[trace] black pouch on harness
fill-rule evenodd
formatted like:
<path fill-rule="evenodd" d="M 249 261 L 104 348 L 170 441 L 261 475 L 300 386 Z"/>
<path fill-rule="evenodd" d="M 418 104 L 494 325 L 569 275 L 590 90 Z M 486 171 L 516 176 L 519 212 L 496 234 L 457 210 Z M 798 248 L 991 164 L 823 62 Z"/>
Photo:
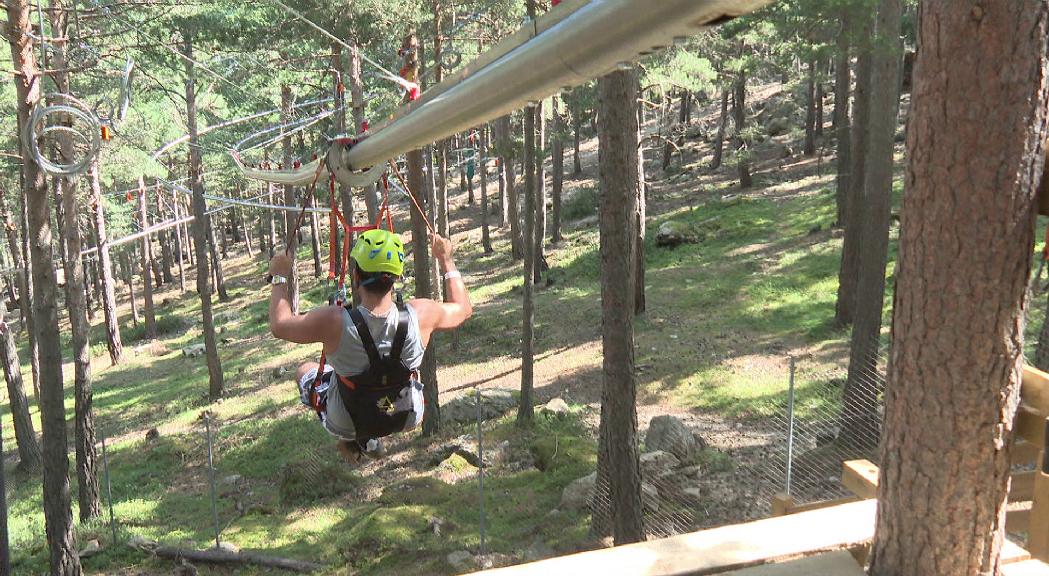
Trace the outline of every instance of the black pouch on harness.
<path fill-rule="evenodd" d="M 402 304 L 398 304 L 398 322 L 390 354 L 385 356 L 380 355 L 362 314 L 356 309 L 351 309 L 349 313 L 369 359 L 369 369 L 364 373 L 349 377 L 339 376 L 342 386 L 340 394 L 343 404 L 353 421 L 358 442 L 383 437 L 415 427 L 421 419 L 422 410 L 413 370 L 408 369 L 401 360 L 410 322 L 407 310 Z"/>

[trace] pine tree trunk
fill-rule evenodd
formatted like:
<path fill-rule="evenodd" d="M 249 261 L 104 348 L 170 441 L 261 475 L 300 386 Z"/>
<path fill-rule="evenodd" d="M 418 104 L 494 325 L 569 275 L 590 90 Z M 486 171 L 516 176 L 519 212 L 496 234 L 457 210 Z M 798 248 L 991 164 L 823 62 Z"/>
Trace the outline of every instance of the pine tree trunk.
<path fill-rule="evenodd" d="M 602 418 L 598 468 L 608 480 L 608 491 L 612 533 L 616 545 L 642 541 L 644 537 L 641 495 L 641 479 L 637 433 L 636 392 L 634 357 L 634 315 L 621 313 L 634 301 L 636 228 L 638 188 L 638 157 L 637 74 L 636 70 L 614 72 L 598 80 L 599 106 L 599 158 L 601 187 L 600 220 L 603 367 Z"/>
<path fill-rule="evenodd" d="M 808 62 L 809 69 L 806 84 L 806 107 L 805 130 L 805 137 L 803 147 L 803 152 L 805 156 L 814 156 L 816 149 L 816 77 L 816 70 L 815 57 Z"/>
<path fill-rule="evenodd" d="M 562 241 L 562 209 L 564 174 L 564 143 L 563 139 L 564 121 L 559 105 L 558 100 L 555 96 L 552 100 L 553 117 L 552 160 L 552 202 L 551 227 L 551 241 L 556 244 Z"/>
<path fill-rule="evenodd" d="M 713 154 L 709 169 L 716 170 L 721 166 L 723 159 L 724 142 L 727 129 L 729 94 L 728 88 L 722 88 L 721 93 L 721 104 L 718 127 L 713 148 Z"/>
<path fill-rule="evenodd" d="M 151 259 L 151 245 L 148 234 L 142 237 L 140 255 L 142 278 L 144 290 L 145 335 L 148 340 L 155 340 L 157 336 L 155 315 L 154 311 L 152 277 L 149 263 Z M 146 197 L 147 193 L 143 178 L 139 177 L 139 211 L 141 230 L 149 228 L 146 205 L 147 201 Z"/>
<path fill-rule="evenodd" d="M 213 401 L 222 397 L 224 389 L 224 378 L 217 346 L 212 308 L 208 254 L 207 228 L 209 224 L 204 196 L 204 188 L 202 178 L 202 165 L 197 131 L 196 110 L 195 66 L 192 60 L 193 56 L 192 37 L 185 30 L 184 54 L 187 58 L 185 88 L 187 107 L 187 122 L 190 139 L 189 176 L 190 187 L 193 192 L 193 210 L 195 218 L 192 223 L 197 265 L 196 283 L 201 302 L 201 313 L 207 363 L 209 374 L 209 398 Z"/>
<path fill-rule="evenodd" d="M 506 167 L 506 158 L 501 156 L 497 158 L 497 166 L 498 192 L 500 203 L 499 216 L 500 214 L 500 221 L 499 226 L 502 228 L 506 227 L 508 220 L 507 188 L 506 183 L 507 178 Z"/>
<path fill-rule="evenodd" d="M 225 286 L 224 279 L 223 266 L 217 252 L 214 221 L 212 220 L 211 215 L 206 215 L 208 238 L 208 249 L 211 259 L 217 295 L 220 302 L 229 302 L 230 298 Z"/>
<path fill-rule="evenodd" d="M 518 200 L 516 186 L 515 163 L 515 156 L 510 136 L 511 130 L 509 115 L 496 122 L 500 132 L 501 147 L 505 153 L 504 162 L 506 174 L 506 185 L 505 189 L 507 210 L 507 216 L 510 225 L 511 247 L 511 253 L 513 260 L 523 259 L 521 221 L 518 208 Z"/>
<path fill-rule="evenodd" d="M 176 258 L 178 269 L 180 292 L 184 294 L 186 290 L 185 277 L 185 270 L 182 225 L 175 225 L 174 232 L 176 252 Z M 179 221 L 182 216 L 180 203 L 177 196 L 173 194 L 172 198 L 173 204 L 174 218 Z"/>
<path fill-rule="evenodd" d="M 736 151 L 737 168 L 740 180 L 740 187 L 744 189 L 750 188 L 753 184 L 750 169 L 750 149 L 748 139 L 743 137 L 746 117 L 745 109 L 746 87 L 746 75 L 744 71 L 740 71 L 733 87 L 732 109 L 735 128 L 735 142 L 734 147 Z"/>
<path fill-rule="evenodd" d="M 866 153 L 868 137 L 872 55 L 870 50 L 872 23 L 870 17 L 862 17 L 859 25 L 860 35 L 859 41 L 860 53 L 857 61 L 854 103 L 854 115 L 851 128 L 849 179 L 848 197 L 846 201 L 847 212 L 836 306 L 835 322 L 841 326 L 851 325 L 854 319 L 858 278 L 859 256 L 862 246 L 862 221 L 867 208 L 864 203 Z"/>
<path fill-rule="evenodd" d="M 826 67 L 826 62 L 822 57 L 818 62 L 817 75 L 815 85 L 815 116 L 814 135 L 816 140 L 819 141 L 824 137 L 824 124 L 825 120 L 824 111 L 824 101 L 825 97 L 824 86 L 824 82 L 821 80 L 822 74 Z"/>
<path fill-rule="evenodd" d="M 123 348 L 118 317 L 116 307 L 115 287 L 113 271 L 113 265 L 110 252 L 101 193 L 100 176 L 100 167 L 97 159 L 93 161 L 89 176 L 91 187 L 91 199 L 94 227 L 98 245 L 98 258 L 99 274 L 102 286 L 101 295 L 103 314 L 107 335 L 106 342 L 112 365 L 119 365 L 123 360 Z M 180 278 L 181 274 L 181 258 L 180 260 Z"/>
<path fill-rule="evenodd" d="M 21 209 L 20 213 L 21 245 L 23 267 L 21 275 L 23 294 L 21 305 L 25 315 L 30 354 L 30 364 L 33 381 L 34 400 L 39 404 L 41 375 L 40 368 L 40 349 L 38 340 L 37 321 L 34 305 L 36 289 L 32 280 L 33 254 L 30 248 L 30 229 L 27 195 L 30 189 L 25 183 L 29 180 L 24 169 L 21 174 L 23 180 Z M 21 117 L 18 124 L 21 126 Z"/>
<path fill-rule="evenodd" d="M 57 282 L 52 252 L 51 206 L 45 174 L 26 149 L 22 149 L 26 212 L 28 220 L 27 234 L 32 266 L 32 282 L 35 288 L 32 303 L 36 334 L 40 357 L 40 414 L 43 436 L 43 502 L 46 538 L 49 547 L 50 571 L 53 576 L 72 576 L 82 574 L 74 537 L 68 474 L 69 466 L 65 416 L 61 350 L 57 303 Z M 19 126 L 27 126 L 31 109 L 41 98 L 41 82 L 36 78 L 37 64 L 34 57 L 28 4 L 23 0 L 6 0 L 7 24 L 5 34 L 10 43 L 12 62 L 19 75 L 11 76 L 16 89 Z"/>
<path fill-rule="evenodd" d="M 354 39 L 351 44 L 354 48 L 351 52 L 348 64 L 349 68 L 347 73 L 352 101 L 352 113 L 355 126 L 352 132 L 359 135 L 363 133 L 363 127 L 366 121 L 365 114 L 364 90 L 362 79 L 360 54 Z M 377 189 L 366 187 L 361 191 L 363 192 L 369 223 L 376 222 L 379 208 L 379 201 L 376 195 Z M 340 128 L 345 132 L 345 125 Z"/>
<path fill-rule="evenodd" d="M 887 386 L 876 533 L 871 553 L 870 575 L 943 574 L 971 576 L 1000 573 L 1008 490 L 1013 417 L 1019 402 L 1022 363 L 1024 314 L 1036 215 L 1036 192 L 1043 167 L 1049 97 L 1046 78 L 1049 1 L 1003 2 L 990 11 L 974 0 L 928 0 L 922 3 L 907 144 L 907 159 L 893 324 L 894 343 Z M 882 1 L 883 10 L 899 3 Z"/>
<path fill-rule="evenodd" d="M 530 425 L 533 419 L 534 353 L 535 340 L 534 335 L 535 306 L 534 299 L 534 277 L 535 260 L 537 253 L 535 248 L 536 176 L 536 121 L 537 109 L 533 107 L 524 108 L 523 128 L 524 132 L 524 207 L 524 236 L 527 240 L 524 247 L 522 332 L 521 343 L 522 362 L 521 367 L 521 393 L 517 416 L 517 424 Z"/>
<path fill-rule="evenodd" d="M 637 136 L 638 148 L 638 168 L 637 199 L 636 203 L 637 211 L 635 225 L 635 242 L 634 249 L 635 259 L 634 308 L 635 315 L 640 315 L 646 311 L 647 305 L 645 286 L 645 248 L 647 205 L 647 185 L 645 173 L 645 150 L 640 129 L 641 125 L 640 118 L 643 108 L 639 101 L 636 105 L 638 118 L 638 132 Z M 683 103 L 682 109 L 686 108 Z"/>
<path fill-rule="evenodd" d="M 900 53 L 900 0 L 881 0 L 881 9 L 878 18 L 878 50 L 872 55 L 871 85 L 883 87 L 870 93 L 870 119 L 863 203 L 864 215 L 855 225 L 861 226 L 861 251 L 858 259 L 857 288 L 848 375 L 842 402 L 841 440 L 845 445 L 876 447 L 880 436 L 880 416 L 878 412 L 878 401 L 883 391 L 882 378 L 878 371 L 878 356 L 884 304 L 885 279 L 891 218 L 894 137 L 897 123 L 898 84 Z"/>
<path fill-rule="evenodd" d="M 849 16 L 850 10 L 842 10 L 842 29 L 837 36 L 837 51 L 835 55 L 835 90 L 833 114 L 833 121 L 837 151 L 836 193 L 835 197 L 837 218 L 836 223 L 838 227 L 847 227 L 847 210 L 848 192 L 850 185 L 850 144 L 849 107 L 851 76 L 851 64 L 849 38 L 850 22 Z"/>
<path fill-rule="evenodd" d="M 64 254 L 65 294 L 70 326 L 74 368 L 75 428 L 75 454 L 78 482 L 79 520 L 86 523 L 99 515 L 101 508 L 97 474 L 94 429 L 92 410 L 93 395 L 89 336 L 91 327 L 87 314 L 89 307 L 84 290 L 87 286 L 81 253 L 82 243 L 79 228 L 79 211 L 77 205 L 76 178 L 62 179 L 62 218 L 60 232 Z M 53 33 L 60 37 L 67 35 L 68 7 L 65 0 L 52 0 L 50 17 Z M 60 154 L 64 161 L 70 161 L 75 153 L 72 139 L 68 134 L 59 132 L 57 138 Z M 69 93 L 69 73 L 57 72 L 53 76 L 58 90 L 63 93 Z M 64 51 L 55 51 L 53 66 L 60 70 L 68 68 Z"/>
<path fill-rule="evenodd" d="M 311 248 L 316 278 L 322 278 L 323 272 L 320 255 L 319 232 L 318 218 L 315 212 L 311 212 L 309 216 L 310 222 L 310 228 Z"/>
<path fill-rule="evenodd" d="M 161 252 L 161 271 L 163 283 L 169 285 L 175 281 L 171 270 L 173 257 L 170 242 L 164 241 L 164 237 L 170 235 L 170 231 L 163 231 L 159 233 Z M 162 196 L 162 189 L 158 186 L 156 190 L 157 198 L 157 206 L 158 214 L 162 215 L 167 212 L 164 207 Z M 159 219 L 164 220 L 163 215 Z"/>
<path fill-rule="evenodd" d="M 579 103 L 578 103 L 578 96 L 572 99 L 573 104 L 572 109 L 573 153 L 573 176 L 578 176 L 582 174 L 581 156 L 580 152 L 581 142 L 582 118 L 583 112 Z"/>
<path fill-rule="evenodd" d="M 448 163 L 447 159 L 448 149 L 448 140 L 442 140 L 436 144 L 434 151 L 437 157 L 436 190 L 436 196 L 437 200 L 436 211 L 437 216 L 436 223 L 439 234 L 445 237 L 449 237 L 448 202 Z"/>
<path fill-rule="evenodd" d="M 19 458 L 19 468 L 26 472 L 34 472 L 40 469 L 42 456 L 33 427 L 28 401 L 24 390 L 21 370 L 15 338 L 10 329 L 0 329 L 0 337 L 3 341 L 0 347 L 0 361 L 2 361 Z M 6 317 L 6 308 L 0 300 L 0 318 Z"/>
<path fill-rule="evenodd" d="M 489 133 L 489 129 L 488 125 L 483 125 L 479 131 L 479 146 L 477 166 L 479 173 L 479 183 L 481 199 L 481 210 L 482 247 L 485 255 L 494 253 L 491 241 L 490 224 L 490 210 L 488 194 L 488 164 L 487 160 L 489 149 L 488 143 Z"/>
<path fill-rule="evenodd" d="M 140 317 L 134 289 L 134 278 L 133 269 L 131 263 L 134 255 L 134 251 L 133 247 L 129 247 L 123 254 L 123 259 L 122 264 L 124 279 L 128 289 L 130 304 L 131 308 L 133 325 L 137 327 L 140 321 Z"/>
<path fill-rule="evenodd" d="M 434 298 L 435 294 L 427 226 L 424 216 L 414 209 L 410 211 L 412 235 L 415 284 L 415 298 Z M 437 375 L 437 365 L 433 337 L 425 352 L 420 370 L 423 381 L 427 413 L 423 423 L 423 436 L 431 436 L 436 434 L 440 427 L 440 412 Z M 420 207 L 433 209 L 432 194 L 422 195 L 426 187 L 422 150 L 415 150 L 405 154 L 407 169 L 407 179 L 409 190 Z M 418 77 L 419 63 L 416 50 L 405 50 L 405 68 L 409 70 L 412 77 Z M 414 34 L 410 34 L 404 38 L 403 48 L 418 47 L 418 41 Z"/>
<path fill-rule="evenodd" d="M 533 259 L 534 282 L 538 284 L 541 280 L 542 272 L 546 270 L 547 265 L 545 256 L 544 243 L 546 232 L 546 206 L 547 202 L 545 160 L 546 126 L 544 108 L 544 101 L 540 101 L 535 110 L 536 136 L 535 179 L 536 184 L 534 240 L 535 248 Z"/>
<path fill-rule="evenodd" d="M 296 239 L 298 234 L 297 223 L 298 213 L 290 212 L 284 212 L 284 242 L 285 250 L 289 250 L 289 254 L 292 263 L 288 281 L 288 297 L 291 308 L 293 314 L 298 314 L 299 298 L 298 276 L 296 272 L 296 256 L 297 248 Z M 282 124 L 290 123 L 293 119 L 292 114 L 293 96 L 291 86 L 285 82 L 281 87 L 281 120 Z M 292 163 L 291 136 L 286 136 L 282 141 L 283 165 L 290 167 Z M 284 185 L 284 205 L 292 206 L 297 204 L 293 186 Z M 352 204 L 345 214 L 352 227 Z"/>

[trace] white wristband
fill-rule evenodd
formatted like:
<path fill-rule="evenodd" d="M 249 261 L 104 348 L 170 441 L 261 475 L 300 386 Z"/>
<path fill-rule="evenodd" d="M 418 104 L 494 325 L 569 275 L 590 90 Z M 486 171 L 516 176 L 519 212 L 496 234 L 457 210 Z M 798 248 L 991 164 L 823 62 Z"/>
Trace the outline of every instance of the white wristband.
<path fill-rule="evenodd" d="M 444 278 L 447 282 L 447 280 L 457 279 L 461 279 L 462 277 L 461 273 L 457 270 L 453 270 L 444 274 Z"/>

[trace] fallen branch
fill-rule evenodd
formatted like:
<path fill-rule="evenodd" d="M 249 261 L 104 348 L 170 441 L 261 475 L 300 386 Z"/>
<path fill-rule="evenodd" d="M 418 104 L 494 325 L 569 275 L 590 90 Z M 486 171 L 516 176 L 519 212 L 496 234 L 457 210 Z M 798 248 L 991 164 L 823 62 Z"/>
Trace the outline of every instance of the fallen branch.
<path fill-rule="evenodd" d="M 291 559 L 277 557 L 251 552 L 234 552 L 217 548 L 212 548 L 204 550 L 195 550 L 166 546 L 132 546 L 138 549 L 162 557 L 176 560 L 183 559 L 193 562 L 200 562 L 220 564 L 248 564 L 280 569 L 303 573 L 311 573 L 319 570 L 324 567 L 314 563 Z"/>

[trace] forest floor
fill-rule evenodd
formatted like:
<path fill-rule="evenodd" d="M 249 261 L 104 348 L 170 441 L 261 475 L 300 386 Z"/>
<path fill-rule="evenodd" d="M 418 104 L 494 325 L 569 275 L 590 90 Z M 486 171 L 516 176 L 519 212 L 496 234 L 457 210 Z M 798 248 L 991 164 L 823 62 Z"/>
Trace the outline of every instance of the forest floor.
<path fill-rule="evenodd" d="M 201 341 L 198 297 L 173 285 L 155 293 L 160 339 L 144 343 L 141 328 L 132 328 L 126 292 L 121 296 L 127 363 L 110 368 L 97 316 L 94 361 L 96 428 L 107 437 L 108 460 L 119 543 L 114 543 L 107 523 L 99 520 L 77 527 L 78 542 L 98 539 L 104 550 L 83 563 L 94 574 L 170 574 L 174 563 L 149 557 L 122 544 L 135 535 L 192 549 L 213 543 L 203 416 L 208 411 L 215 440 L 222 539 L 244 549 L 320 562 L 334 574 L 446 574 L 459 572 L 446 561 L 448 553 L 479 549 L 476 469 L 461 461 L 437 458 L 474 431 L 470 425 L 444 425 L 438 438 L 398 437 L 388 443 L 389 456 L 354 470 L 337 458 L 332 441 L 300 403 L 289 373 L 300 362 L 316 359 L 317 349 L 278 342 L 269 335 L 263 258 L 232 257 L 224 262 L 230 301 L 215 306 L 226 389 L 221 402 L 207 401 L 208 375 L 204 359 L 183 357 L 182 348 Z M 658 166 L 659 151 L 650 151 L 646 288 L 648 308 L 636 325 L 640 430 L 656 415 L 671 414 L 681 419 L 709 445 L 697 457 L 701 490 L 687 513 L 689 528 L 729 523 L 768 515 L 767 495 L 776 488 L 767 454 L 783 439 L 773 423 L 782 417 L 790 355 L 798 359 L 797 382 L 802 409 L 823 400 L 806 394 L 843 375 L 847 359 L 847 332 L 833 325 L 841 240 L 835 221 L 833 146 L 829 126 L 819 156 L 784 155 L 784 146 L 801 149 L 797 130 L 754 147 L 754 188 L 740 191 L 727 146 L 725 167 L 711 173 L 707 168 L 717 111 L 707 106 L 695 117 L 684 150 L 665 174 Z M 541 410 L 531 430 L 514 425 L 514 412 L 484 422 L 484 442 L 499 458 L 485 473 L 487 545 L 499 562 L 514 562 L 593 547 L 587 513 L 560 508 L 563 488 L 594 470 L 601 384 L 600 287 L 597 224 L 596 138 L 583 142 L 583 173 L 566 179 L 565 241 L 546 249 L 550 269 L 537 291 L 535 384 L 539 403 L 561 397 L 570 407 L 564 414 Z M 478 210 L 456 188 L 450 215 L 461 267 L 477 310 L 456 338 L 440 336 L 437 341 L 442 404 L 480 388 L 519 388 L 521 265 L 511 260 L 506 229 L 494 229 L 495 254 L 482 255 Z M 38 478 L 17 471 L 9 411 L 2 405 L 15 572 L 43 573 L 47 557 Z M 687 224 L 700 241 L 670 249 L 655 246 L 655 231 L 669 219 Z M 300 258 L 304 310 L 323 303 L 328 297 L 308 258 Z M 200 574 L 273 573 L 254 568 L 214 568 L 198 564 Z M 760 92 L 756 104 L 778 96 L 773 88 Z M 396 210 L 405 222 L 407 207 L 400 201 Z M 72 383 L 66 401 L 72 417 Z"/>

